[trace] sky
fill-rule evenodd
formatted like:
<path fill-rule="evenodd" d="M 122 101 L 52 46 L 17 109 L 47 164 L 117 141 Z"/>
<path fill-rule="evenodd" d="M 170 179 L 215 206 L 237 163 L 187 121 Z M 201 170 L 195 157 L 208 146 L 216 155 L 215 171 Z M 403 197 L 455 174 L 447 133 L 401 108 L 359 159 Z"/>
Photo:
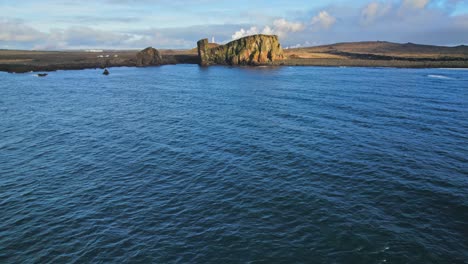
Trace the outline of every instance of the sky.
<path fill-rule="evenodd" d="M 283 47 L 295 47 L 359 41 L 384 41 L 454 46 L 468 43 L 468 0 L 282 0 L 238 0 L 234 1 L 210 0 L 185 1 L 181 0 L 84 0 L 79 1 L 65 0 L 0 0 L 0 49 L 25 49 L 48 50 L 85 49 L 141 49 L 148 46 L 177 49 L 192 48 L 196 46 L 196 41 L 203 38 L 215 39 L 216 43 L 224 43 L 251 34 L 278 34 Z"/>

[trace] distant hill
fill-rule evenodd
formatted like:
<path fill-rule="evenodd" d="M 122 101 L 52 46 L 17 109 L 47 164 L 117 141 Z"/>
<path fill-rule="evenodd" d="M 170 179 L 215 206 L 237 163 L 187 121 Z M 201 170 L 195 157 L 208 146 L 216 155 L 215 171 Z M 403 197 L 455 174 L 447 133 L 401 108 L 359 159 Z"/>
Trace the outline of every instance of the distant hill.
<path fill-rule="evenodd" d="M 297 48 L 286 50 L 287 55 L 302 58 L 309 58 L 316 57 L 321 54 L 320 58 L 324 58 L 324 54 L 328 54 L 332 57 L 335 56 L 358 57 L 369 55 L 374 59 L 389 57 L 392 57 L 408 59 L 458 59 L 468 59 L 468 46 L 464 45 L 454 47 L 438 46 L 424 45 L 409 43 L 403 44 L 379 41 L 375 41 L 373 42 L 359 42 L 341 43 L 311 47 Z"/>

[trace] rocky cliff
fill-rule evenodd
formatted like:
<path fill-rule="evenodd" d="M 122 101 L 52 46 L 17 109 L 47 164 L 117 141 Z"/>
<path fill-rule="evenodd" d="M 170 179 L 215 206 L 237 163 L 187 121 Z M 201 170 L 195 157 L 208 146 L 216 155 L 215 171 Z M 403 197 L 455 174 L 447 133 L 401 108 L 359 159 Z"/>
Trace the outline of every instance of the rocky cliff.
<path fill-rule="evenodd" d="M 149 47 L 137 53 L 136 60 L 136 66 L 141 67 L 148 66 L 152 66 L 159 65 L 163 64 L 163 60 L 161 55 L 159 51 L 158 50 L 151 47 Z"/>
<path fill-rule="evenodd" d="M 283 51 L 276 35 L 253 35 L 236 40 L 235 40 L 226 44 L 211 48 L 209 46 L 208 39 L 203 39 L 197 42 L 199 61 L 200 65 L 205 66 L 216 64 L 241 65 L 266 65 L 278 60 L 284 59 Z"/>

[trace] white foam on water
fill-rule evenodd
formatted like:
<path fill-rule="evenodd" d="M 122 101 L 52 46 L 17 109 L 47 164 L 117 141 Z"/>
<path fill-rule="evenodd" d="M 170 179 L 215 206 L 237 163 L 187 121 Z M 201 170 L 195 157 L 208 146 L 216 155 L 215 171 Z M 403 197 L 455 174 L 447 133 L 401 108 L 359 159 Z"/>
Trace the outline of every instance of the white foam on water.
<path fill-rule="evenodd" d="M 430 74 L 432 75 L 427 75 L 427 77 L 431 78 L 444 79 L 450 80 L 454 79 L 443 75 L 434 75 Z"/>

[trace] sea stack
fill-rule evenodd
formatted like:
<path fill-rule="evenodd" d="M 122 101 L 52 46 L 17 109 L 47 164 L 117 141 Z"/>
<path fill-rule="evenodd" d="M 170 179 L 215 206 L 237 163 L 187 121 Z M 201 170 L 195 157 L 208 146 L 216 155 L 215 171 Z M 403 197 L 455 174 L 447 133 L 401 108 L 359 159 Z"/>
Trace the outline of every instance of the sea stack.
<path fill-rule="evenodd" d="M 200 66 L 205 66 L 218 64 L 225 65 L 269 65 L 275 61 L 284 59 L 283 50 L 276 35 L 266 35 L 260 34 L 245 37 L 216 47 L 210 48 L 208 44 L 208 39 L 203 39 L 197 42 L 197 46 Z"/>
<path fill-rule="evenodd" d="M 147 48 L 139 52 L 138 53 L 136 59 L 136 66 L 138 67 L 151 66 L 155 66 L 163 64 L 163 59 L 160 53 L 157 49 L 150 47 Z"/>

